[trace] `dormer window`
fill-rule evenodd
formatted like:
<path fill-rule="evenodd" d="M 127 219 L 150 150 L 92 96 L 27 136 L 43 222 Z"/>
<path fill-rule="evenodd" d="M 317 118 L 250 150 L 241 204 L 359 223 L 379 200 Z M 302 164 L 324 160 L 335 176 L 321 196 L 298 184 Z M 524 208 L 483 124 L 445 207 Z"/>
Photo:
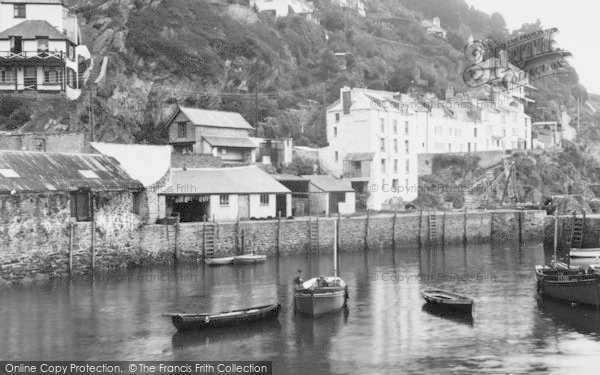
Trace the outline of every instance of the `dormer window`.
<path fill-rule="evenodd" d="M 14 4 L 14 18 L 26 18 L 26 4 Z"/>

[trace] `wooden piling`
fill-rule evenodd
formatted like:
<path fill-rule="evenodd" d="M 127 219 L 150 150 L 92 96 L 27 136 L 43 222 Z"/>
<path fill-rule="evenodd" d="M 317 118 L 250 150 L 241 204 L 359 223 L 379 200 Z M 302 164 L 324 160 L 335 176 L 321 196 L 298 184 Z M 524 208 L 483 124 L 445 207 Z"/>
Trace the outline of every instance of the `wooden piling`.
<path fill-rule="evenodd" d="M 442 247 L 445 246 L 445 236 L 446 218 L 446 212 L 443 212 L 442 223 L 442 230 L 441 241 L 441 245 Z"/>
<path fill-rule="evenodd" d="M 392 248 L 395 249 L 396 247 L 396 235 L 397 217 L 397 213 L 395 213 L 393 219 L 392 238 Z"/>
<path fill-rule="evenodd" d="M 69 250 L 69 274 L 72 275 L 73 269 L 73 250 L 74 230 L 74 223 L 70 223 L 70 231 Z"/>
<path fill-rule="evenodd" d="M 369 230 L 370 212 L 371 211 L 367 211 L 366 222 L 365 226 L 364 245 L 364 249 L 367 250 L 368 250 L 368 244 Z"/>
<path fill-rule="evenodd" d="M 522 245 L 523 241 L 522 240 L 522 213 L 521 211 L 517 211 L 518 217 L 518 239 L 519 246 Z"/>
<path fill-rule="evenodd" d="M 421 208 L 420 213 L 419 220 L 419 224 L 418 241 L 418 247 L 421 248 L 422 246 L 422 228 L 423 216 L 423 212 Z"/>

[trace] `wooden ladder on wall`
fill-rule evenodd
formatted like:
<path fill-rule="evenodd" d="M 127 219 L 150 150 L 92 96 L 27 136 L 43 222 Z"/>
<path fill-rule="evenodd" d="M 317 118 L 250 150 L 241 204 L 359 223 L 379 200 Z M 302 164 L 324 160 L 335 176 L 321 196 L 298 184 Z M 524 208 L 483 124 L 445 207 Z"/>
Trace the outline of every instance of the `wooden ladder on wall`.
<path fill-rule="evenodd" d="M 431 214 L 430 212 L 429 217 L 429 237 L 430 245 L 437 245 L 438 243 L 438 233 L 437 220 L 437 216 L 435 213 Z"/>
<path fill-rule="evenodd" d="M 570 246 L 573 248 L 581 248 L 583 243 L 584 230 L 585 218 L 585 213 L 583 217 L 579 217 L 574 213 L 573 215 L 571 229 L 571 241 Z"/>
<path fill-rule="evenodd" d="M 319 222 L 317 217 L 317 220 L 311 220 L 310 223 L 309 231 L 310 239 L 310 251 L 314 253 L 319 251 Z"/>
<path fill-rule="evenodd" d="M 214 257 L 215 250 L 216 230 L 216 224 L 211 222 L 204 224 L 204 228 L 203 239 L 204 246 L 203 250 L 205 258 L 210 258 Z"/>

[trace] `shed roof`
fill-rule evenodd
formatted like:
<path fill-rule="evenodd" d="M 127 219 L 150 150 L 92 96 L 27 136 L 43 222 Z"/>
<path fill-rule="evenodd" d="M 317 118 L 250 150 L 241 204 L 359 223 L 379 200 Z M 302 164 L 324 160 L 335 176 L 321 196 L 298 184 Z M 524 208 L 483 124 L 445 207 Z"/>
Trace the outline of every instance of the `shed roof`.
<path fill-rule="evenodd" d="M 326 192 L 350 192 L 354 191 L 352 188 L 351 183 L 347 180 L 341 179 L 337 179 L 330 175 L 303 175 L 302 177 L 310 180 L 311 184 L 315 185 L 318 188 Z"/>
<path fill-rule="evenodd" d="M 192 108 L 184 107 L 179 107 L 180 111 L 193 125 L 201 125 L 214 127 L 229 128 L 247 129 L 251 130 L 254 129 L 239 113 Z"/>
<path fill-rule="evenodd" d="M 202 137 L 212 146 L 222 147 L 243 148 L 259 148 L 250 138 L 236 137 L 223 137 L 207 136 Z"/>
<path fill-rule="evenodd" d="M 122 168 L 132 177 L 139 181 L 146 187 L 150 186 L 157 182 L 167 174 L 170 168 L 171 160 L 172 147 L 163 145 L 146 145 L 91 142 L 91 147 L 102 154 L 113 158 L 117 160 Z"/>
<path fill-rule="evenodd" d="M 35 39 L 40 36 L 44 36 L 50 39 L 66 40 L 67 36 L 62 33 L 45 20 L 27 20 L 5 30 L 0 33 L 0 39 L 7 39 L 12 36 L 20 36 L 24 39 Z"/>
<path fill-rule="evenodd" d="M 222 194 L 249 194 L 272 193 L 290 193 L 290 190 L 275 180 L 272 176 L 255 166 L 247 166 L 243 167 L 223 168 L 189 169 L 175 169 L 172 171 L 170 184 L 159 193 L 165 195 L 199 195 Z"/>
<path fill-rule="evenodd" d="M 25 151 L 0 151 L 0 192 L 31 192 L 68 191 L 80 189 L 90 189 L 100 191 L 117 191 L 143 188 L 142 184 L 128 175 L 119 165 L 115 159 L 101 155 L 54 153 L 33 152 Z"/>

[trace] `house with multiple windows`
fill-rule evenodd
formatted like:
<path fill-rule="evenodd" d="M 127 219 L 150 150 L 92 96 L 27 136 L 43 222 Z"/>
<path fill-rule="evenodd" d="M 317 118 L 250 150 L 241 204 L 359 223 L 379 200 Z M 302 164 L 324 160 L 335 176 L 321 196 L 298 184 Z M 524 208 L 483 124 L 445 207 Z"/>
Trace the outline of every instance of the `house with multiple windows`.
<path fill-rule="evenodd" d="M 183 107 L 179 107 L 167 124 L 169 132 L 169 142 L 173 147 L 175 153 L 184 154 L 201 154 L 217 156 L 221 158 L 224 163 L 241 165 L 246 164 L 253 164 L 256 159 L 256 150 L 259 146 L 249 138 L 255 129 L 238 113 Z"/>
<path fill-rule="evenodd" d="M 393 92 L 344 87 L 340 91 L 340 99 L 328 107 L 326 117 L 328 146 L 320 151 L 321 166 L 337 177 L 347 179 L 357 194 L 357 200 L 363 201 L 366 208 L 380 210 L 388 203 L 413 201 L 417 196 L 417 125 L 415 112 L 409 101 L 408 96 Z"/>
<path fill-rule="evenodd" d="M 441 22 L 439 18 L 440 17 L 434 17 L 431 21 L 427 20 L 425 20 L 421 21 L 420 25 L 426 32 L 428 34 L 443 38 L 445 39 L 447 35 L 447 31 L 441 27 Z"/>
<path fill-rule="evenodd" d="M 312 1 L 300 0 L 250 0 L 250 5 L 255 7 L 260 11 L 272 17 L 284 17 L 293 14 L 301 16 L 309 20 L 315 21 L 314 14 L 315 9 Z"/>
<path fill-rule="evenodd" d="M 265 219 L 290 216 L 292 211 L 292 202 L 291 191 L 281 184 L 270 175 L 255 166 L 225 168 L 172 169 L 170 178 L 165 188 L 159 192 L 159 218 L 179 216 L 182 222 L 214 221 L 230 221 L 254 219 Z"/>
<path fill-rule="evenodd" d="M 91 56 L 87 47 L 83 44 L 76 16 L 71 14 L 61 0 L 0 0 L 0 92 L 21 92 L 28 91 L 58 93 L 65 93 L 69 99 L 77 99 L 88 75 L 91 63 Z"/>

